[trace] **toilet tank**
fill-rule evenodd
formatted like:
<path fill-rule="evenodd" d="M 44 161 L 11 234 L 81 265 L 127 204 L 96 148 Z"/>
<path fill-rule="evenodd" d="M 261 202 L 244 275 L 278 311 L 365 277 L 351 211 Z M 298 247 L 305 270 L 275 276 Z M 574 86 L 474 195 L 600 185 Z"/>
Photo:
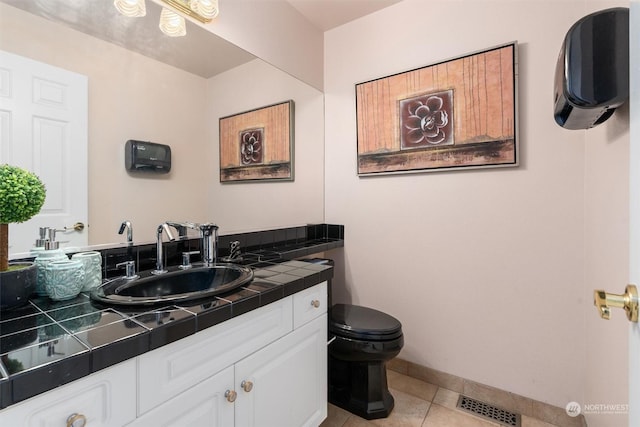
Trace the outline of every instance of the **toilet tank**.
<path fill-rule="evenodd" d="M 629 8 L 612 8 L 593 13 L 578 20 L 568 31 L 562 45 L 556 66 L 554 90 L 554 118 L 559 125 L 567 129 L 588 129 L 605 121 L 614 113 L 615 109 L 625 102 L 629 96 Z"/>

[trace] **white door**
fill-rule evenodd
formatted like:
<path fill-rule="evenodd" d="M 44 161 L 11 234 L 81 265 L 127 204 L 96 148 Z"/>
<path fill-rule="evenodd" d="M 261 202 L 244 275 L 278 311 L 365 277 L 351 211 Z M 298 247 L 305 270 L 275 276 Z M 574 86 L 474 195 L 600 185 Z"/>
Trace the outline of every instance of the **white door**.
<path fill-rule="evenodd" d="M 0 165 L 5 163 L 31 170 L 44 182 L 47 192 L 45 202 L 40 214 L 23 224 L 9 224 L 9 254 L 29 252 L 38 236 L 39 226 L 58 229 L 71 228 L 77 221 L 87 225 L 88 216 L 87 181 L 87 156 L 88 80 L 85 76 L 0 50 Z M 88 242 L 88 229 L 81 231 L 69 231 L 57 234 L 57 240 L 64 242 L 61 247 L 87 246 Z"/>
<path fill-rule="evenodd" d="M 630 137 L 629 164 L 630 168 L 629 179 L 629 198 L 630 214 L 629 227 L 629 284 L 624 290 L 624 294 L 608 293 L 598 291 L 594 293 L 594 301 L 603 317 L 608 317 L 611 308 L 624 308 L 630 321 L 628 335 L 629 340 L 628 353 L 629 360 L 628 365 L 629 394 L 628 409 L 628 427 L 640 427 L 640 337 L 638 292 L 640 292 L 640 0 L 632 0 L 630 4 Z"/>
<path fill-rule="evenodd" d="M 272 344 L 237 363 L 235 367 L 235 389 L 237 393 L 235 412 L 236 427 L 259 427 L 288 426 L 305 427 L 318 426 L 326 416 L 327 371 L 327 315 L 324 314 L 294 331 Z"/>
<path fill-rule="evenodd" d="M 630 3 L 630 117 L 630 283 L 640 284 L 640 1 L 635 0 Z M 629 427 L 640 426 L 640 327 L 638 323 L 631 323 L 629 333 Z"/>

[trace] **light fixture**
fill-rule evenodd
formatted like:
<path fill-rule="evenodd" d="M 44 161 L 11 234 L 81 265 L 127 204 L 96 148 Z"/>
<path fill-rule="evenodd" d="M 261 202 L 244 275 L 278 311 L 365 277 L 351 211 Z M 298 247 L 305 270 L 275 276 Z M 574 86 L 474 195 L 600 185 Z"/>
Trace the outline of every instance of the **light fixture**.
<path fill-rule="evenodd" d="M 211 19 L 215 18 L 219 14 L 218 4 L 218 0 L 190 0 L 189 5 L 191 10 L 206 18 Z"/>
<path fill-rule="evenodd" d="M 166 8 L 163 8 L 160 18 L 159 27 L 162 32 L 167 35 L 173 37 L 177 37 L 186 35 L 186 26 L 185 19 L 181 16 L 174 12 Z"/>
<path fill-rule="evenodd" d="M 119 12 L 125 16 L 130 17 L 141 17 L 146 15 L 146 9 L 145 0 L 114 0 L 114 6 Z"/>
<path fill-rule="evenodd" d="M 178 11 L 203 23 L 209 23 L 213 18 L 217 16 L 219 12 L 218 5 L 218 0 L 163 0 L 161 1 Z"/>
<path fill-rule="evenodd" d="M 208 23 L 219 14 L 218 4 L 218 0 L 160 0 L 171 8 L 163 7 L 160 19 L 159 27 L 167 36 L 176 37 L 186 35 L 186 24 L 183 15 L 193 18 L 203 23 Z M 123 15 L 129 17 L 141 17 L 146 15 L 146 11 L 145 0 L 114 0 L 114 6 Z"/>

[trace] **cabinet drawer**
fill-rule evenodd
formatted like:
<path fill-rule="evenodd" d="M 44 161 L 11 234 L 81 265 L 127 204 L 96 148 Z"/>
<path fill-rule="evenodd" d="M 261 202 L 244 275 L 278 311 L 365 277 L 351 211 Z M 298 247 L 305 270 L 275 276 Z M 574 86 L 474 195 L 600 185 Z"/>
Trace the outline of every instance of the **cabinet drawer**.
<path fill-rule="evenodd" d="M 293 295 L 294 315 L 294 329 L 297 328 L 306 323 L 327 312 L 327 282 L 323 282 L 319 284 Z"/>
<path fill-rule="evenodd" d="M 136 367 L 135 360 L 129 360 L 58 388 L 0 411 L 0 425 L 7 426 L 59 427 L 67 425 L 67 418 L 73 414 L 80 414 L 86 417 L 86 426 L 123 426 L 136 418 L 136 382 L 135 373 Z"/>
<path fill-rule="evenodd" d="M 283 336 L 292 330 L 292 297 L 288 297 L 217 325 L 138 357 L 139 393 L 138 416 L 157 406 L 268 344 Z"/>

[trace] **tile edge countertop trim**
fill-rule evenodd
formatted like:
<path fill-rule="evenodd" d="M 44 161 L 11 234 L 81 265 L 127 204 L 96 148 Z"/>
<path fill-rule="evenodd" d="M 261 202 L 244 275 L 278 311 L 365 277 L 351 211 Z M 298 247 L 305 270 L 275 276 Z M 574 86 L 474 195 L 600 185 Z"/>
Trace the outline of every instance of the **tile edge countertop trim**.
<path fill-rule="evenodd" d="M 295 260 L 344 246 L 344 227 L 340 225 L 317 224 L 308 226 L 221 236 L 221 255 L 225 256 L 223 243 L 239 240 L 243 248 L 243 265 L 253 268 L 254 278 L 252 282 L 232 292 L 202 301 L 169 305 L 159 308 L 131 308 L 101 306 L 91 302 L 87 294 L 83 293 L 71 300 L 56 302 L 44 297 L 33 298 L 24 308 L 0 312 L 0 410 L 98 371 L 150 351 L 301 291 L 333 277 L 333 266 Z M 148 244 L 99 250 L 103 256 L 103 277 L 107 279 L 123 274 L 114 266 L 125 257 L 134 258 L 144 271 L 156 261 L 148 262 Z M 165 243 L 168 265 L 177 266 L 182 251 L 199 249 L 199 239 Z M 151 253 L 155 255 L 155 244 Z"/>

